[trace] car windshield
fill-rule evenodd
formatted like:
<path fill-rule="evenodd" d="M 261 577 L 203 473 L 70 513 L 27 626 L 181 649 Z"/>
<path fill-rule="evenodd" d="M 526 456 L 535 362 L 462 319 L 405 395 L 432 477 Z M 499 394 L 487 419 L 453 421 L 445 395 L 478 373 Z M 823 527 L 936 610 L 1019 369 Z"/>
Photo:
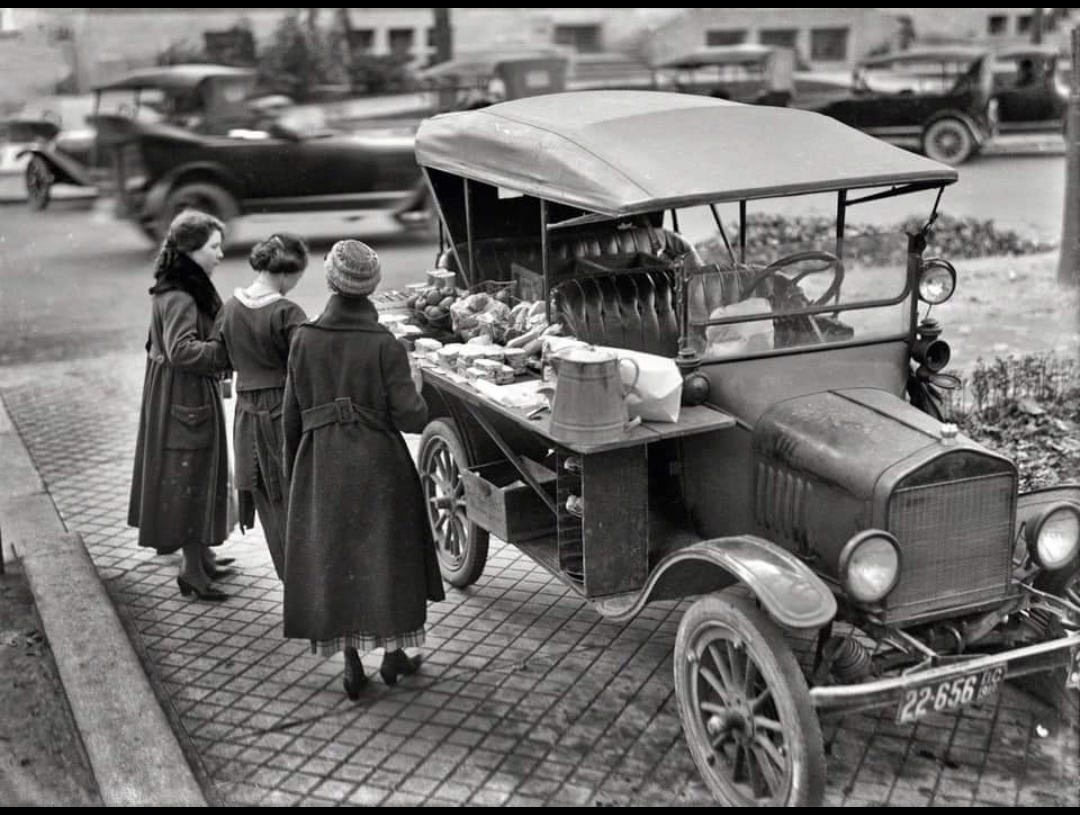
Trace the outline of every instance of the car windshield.
<path fill-rule="evenodd" d="M 738 226 L 721 213 L 732 249 L 731 253 L 718 237 L 697 244 L 703 266 L 696 270 L 689 292 L 692 347 L 709 361 L 845 342 L 896 339 L 905 335 L 911 315 L 906 268 L 907 236 L 900 227 L 849 225 L 845 230 L 841 259 L 837 258 L 834 218 L 823 216 L 780 218 L 774 215 L 749 216 L 745 263 L 738 261 Z"/>

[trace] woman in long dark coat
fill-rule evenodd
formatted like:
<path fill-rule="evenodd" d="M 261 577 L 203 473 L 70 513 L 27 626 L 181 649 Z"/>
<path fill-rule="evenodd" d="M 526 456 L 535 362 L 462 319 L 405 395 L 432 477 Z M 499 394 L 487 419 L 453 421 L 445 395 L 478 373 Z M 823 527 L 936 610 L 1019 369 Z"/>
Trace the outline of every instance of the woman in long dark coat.
<path fill-rule="evenodd" d="M 345 651 L 345 691 L 354 699 L 366 681 L 358 652 L 385 648 L 380 674 L 389 685 L 417 670 L 420 656 L 408 657 L 403 649 L 424 643 L 427 601 L 443 600 L 444 596 L 419 478 L 401 432 L 419 432 L 426 423 L 427 407 L 418 390 L 404 347 L 379 323 L 377 311 L 368 298 L 380 280 L 379 259 L 367 245 L 352 240 L 335 243 L 324 264 L 332 295 L 320 317 L 298 328 L 290 352 L 283 413 L 285 477 L 288 495 L 284 605 L 284 636 L 312 640 L 313 649 L 326 656 Z"/>
<path fill-rule="evenodd" d="M 278 579 L 284 579 L 284 550 L 285 508 L 281 467 L 282 443 L 280 428 L 287 360 L 292 334 L 307 318 L 301 307 L 284 296 L 298 284 L 308 263 L 308 248 L 299 237 L 288 233 L 278 233 L 253 247 L 248 260 L 258 276 L 246 289 L 238 288 L 222 308 L 220 327 L 232 367 L 237 373 L 237 401 L 234 425 L 235 484 L 239 494 L 241 526 L 250 528 L 257 510 Z"/>
<path fill-rule="evenodd" d="M 228 464 L 223 408 L 218 387 L 219 377 L 229 364 L 223 343 L 213 338 L 214 322 L 222 303 L 209 277 L 222 259 L 223 225 L 217 218 L 190 209 L 177 216 L 171 224 L 155 266 L 155 283 L 150 289 L 152 306 L 142 404 L 129 509 L 129 524 L 139 528 L 139 545 L 167 554 L 182 550 L 183 558 L 177 585 L 185 597 L 193 592 L 202 600 L 221 601 L 229 596 L 211 587 L 211 576 L 219 576 L 209 548 L 227 538 Z"/>

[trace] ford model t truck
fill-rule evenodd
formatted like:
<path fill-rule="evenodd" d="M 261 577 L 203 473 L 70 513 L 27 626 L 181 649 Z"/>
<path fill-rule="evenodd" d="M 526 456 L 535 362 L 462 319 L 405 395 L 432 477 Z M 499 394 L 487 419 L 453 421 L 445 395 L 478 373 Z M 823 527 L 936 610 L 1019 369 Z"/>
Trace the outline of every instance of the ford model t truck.
<path fill-rule="evenodd" d="M 825 755 L 819 716 L 885 707 L 900 724 L 993 698 L 1005 679 L 1031 674 L 1064 719 L 1075 724 L 1080 676 L 1079 579 L 1080 485 L 1019 493 L 1016 464 L 943 423 L 935 396 L 950 351 L 930 310 L 953 295 L 958 276 L 948 261 L 924 256 L 943 190 L 958 179 L 955 169 L 889 145 L 814 112 L 738 104 L 697 96 L 640 92 L 593 92 L 542 96 L 431 118 L 419 129 L 416 151 L 438 205 L 451 270 L 462 288 L 515 279 L 521 268 L 535 273 L 552 323 L 586 343 L 667 356 L 684 372 L 684 412 L 674 424 L 646 423 L 602 444 L 561 440 L 542 416 L 530 420 L 437 372 L 424 370 L 432 421 L 421 442 L 420 468 L 445 577 L 460 587 L 481 577 L 491 524 L 461 488 L 462 477 L 494 462 L 514 466 L 552 514 L 549 527 L 512 540 L 611 620 L 627 619 L 652 600 L 694 596 L 679 627 L 673 658 L 676 696 L 691 754 L 712 791 L 725 804 L 815 805 L 824 797 Z M 793 252 L 764 243 L 766 255 L 748 248 L 749 214 L 773 197 L 823 196 L 836 216 L 834 228 Z M 925 228 L 894 238 L 895 262 L 859 262 L 856 242 L 888 240 L 849 228 L 849 214 L 898 195 L 925 208 Z M 723 237 L 724 257 L 708 264 L 679 230 L 703 215 Z"/>

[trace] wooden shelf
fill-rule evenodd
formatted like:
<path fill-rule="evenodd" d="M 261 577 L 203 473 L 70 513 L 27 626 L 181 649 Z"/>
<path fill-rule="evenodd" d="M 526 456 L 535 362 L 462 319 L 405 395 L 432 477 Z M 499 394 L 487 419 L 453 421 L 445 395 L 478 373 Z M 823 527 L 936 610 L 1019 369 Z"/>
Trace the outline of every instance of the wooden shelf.
<path fill-rule="evenodd" d="M 647 444 L 666 439 L 730 428 L 735 425 L 734 417 L 709 406 L 682 407 L 678 422 L 643 422 L 627 431 L 622 438 L 595 443 L 564 442 L 551 433 L 551 413 L 547 411 L 530 420 L 526 411 L 502 405 L 488 398 L 469 385 L 450 378 L 444 369 L 428 361 L 421 361 L 421 368 L 425 381 L 434 387 L 474 405 L 484 407 L 510 419 L 525 429 L 536 433 L 552 443 L 582 454 L 596 453 Z"/>

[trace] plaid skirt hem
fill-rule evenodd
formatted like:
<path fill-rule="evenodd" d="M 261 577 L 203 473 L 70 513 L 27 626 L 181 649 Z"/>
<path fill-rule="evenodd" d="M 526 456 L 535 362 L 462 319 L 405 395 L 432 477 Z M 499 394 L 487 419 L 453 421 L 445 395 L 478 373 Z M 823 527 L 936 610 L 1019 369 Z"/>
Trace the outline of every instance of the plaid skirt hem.
<path fill-rule="evenodd" d="M 420 647 L 425 643 L 426 629 L 422 627 L 417 630 L 397 635 L 386 637 L 364 633 L 351 633 L 328 640 L 322 641 L 311 640 L 312 653 L 327 657 L 331 656 L 348 648 L 354 648 L 362 655 L 381 648 L 388 653 L 399 649 Z"/>

